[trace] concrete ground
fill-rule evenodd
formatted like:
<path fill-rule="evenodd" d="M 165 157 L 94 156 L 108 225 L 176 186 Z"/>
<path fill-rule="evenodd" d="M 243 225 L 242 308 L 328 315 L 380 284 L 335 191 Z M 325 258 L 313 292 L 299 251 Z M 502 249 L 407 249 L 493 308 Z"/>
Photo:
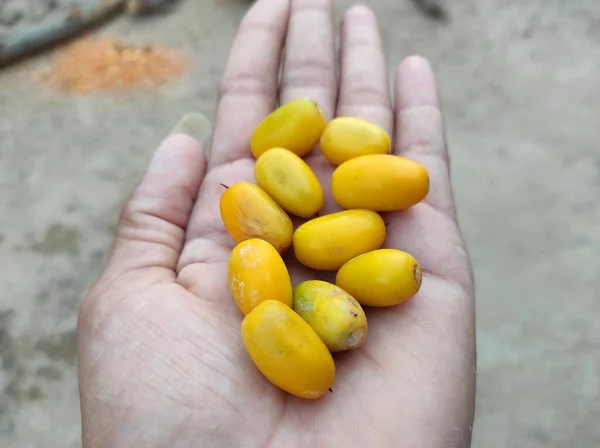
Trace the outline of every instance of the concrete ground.
<path fill-rule="evenodd" d="M 455 191 L 460 219 L 472 258 L 476 277 L 479 361 L 477 414 L 473 446 L 489 448 L 592 448 L 600 446 L 600 238 L 600 3 L 596 0 L 468 0 L 449 2 L 451 21 L 445 24 L 430 21 L 417 12 L 408 0 L 369 1 L 380 19 L 391 66 L 413 51 L 429 57 L 437 69 L 445 109 Z M 74 97 L 33 84 L 21 69 L 47 65 L 47 56 L 0 72 L 0 329 L 0 447 L 75 447 L 80 445 L 75 329 L 78 304 L 104 265 L 119 208 L 145 168 L 155 146 L 186 111 L 196 110 L 212 116 L 218 80 L 238 23 L 249 3 L 241 0 L 187 0 L 175 14 L 138 23 L 123 17 L 104 29 L 135 41 L 163 43 L 186 51 L 194 59 L 194 70 L 164 91 Z M 335 3 L 338 13 L 351 2 L 341 1 Z"/>

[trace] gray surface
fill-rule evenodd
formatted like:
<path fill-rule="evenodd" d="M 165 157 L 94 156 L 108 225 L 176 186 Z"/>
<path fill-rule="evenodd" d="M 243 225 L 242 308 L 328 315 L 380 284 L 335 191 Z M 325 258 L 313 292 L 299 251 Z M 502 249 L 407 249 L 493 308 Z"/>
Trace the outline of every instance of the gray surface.
<path fill-rule="evenodd" d="M 392 65 L 411 52 L 421 52 L 434 62 L 440 81 L 453 160 L 452 171 L 460 218 L 474 265 L 477 290 L 479 374 L 474 446 L 487 448 L 600 447 L 600 257 L 600 150 L 597 143 L 600 130 L 600 3 L 596 0 L 559 1 L 473 0 L 450 2 L 451 23 L 438 25 L 417 14 L 411 1 L 371 1 L 382 23 L 386 49 Z M 154 147 L 186 111 L 196 110 L 212 116 L 217 82 L 238 22 L 248 2 L 190 0 L 174 16 L 138 22 L 123 17 L 108 28 L 120 35 L 145 42 L 159 36 L 163 43 L 192 53 L 196 67 L 188 76 L 163 91 L 77 97 L 33 86 L 27 77 L 18 76 L 23 66 L 0 73 L 0 313 L 0 447 L 77 447 L 80 437 L 74 337 L 78 303 L 100 271 L 106 257 L 119 207 L 141 175 Z M 32 67 L 46 63 L 43 57 L 27 65 Z M 338 10 L 350 2 L 337 2 Z"/>

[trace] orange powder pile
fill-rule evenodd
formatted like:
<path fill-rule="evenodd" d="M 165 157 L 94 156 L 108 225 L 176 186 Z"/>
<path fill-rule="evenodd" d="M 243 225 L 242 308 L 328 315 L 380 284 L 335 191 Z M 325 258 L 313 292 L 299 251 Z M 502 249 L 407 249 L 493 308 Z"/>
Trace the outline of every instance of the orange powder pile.
<path fill-rule="evenodd" d="M 161 86 L 181 76 L 189 66 L 188 60 L 165 49 L 153 46 L 137 47 L 119 42 L 115 37 L 101 37 L 99 38 L 87 38 L 69 46 L 60 52 L 52 67 L 43 76 L 44 80 L 59 88 L 81 93 L 115 90 L 129 90 L 144 87 Z"/>

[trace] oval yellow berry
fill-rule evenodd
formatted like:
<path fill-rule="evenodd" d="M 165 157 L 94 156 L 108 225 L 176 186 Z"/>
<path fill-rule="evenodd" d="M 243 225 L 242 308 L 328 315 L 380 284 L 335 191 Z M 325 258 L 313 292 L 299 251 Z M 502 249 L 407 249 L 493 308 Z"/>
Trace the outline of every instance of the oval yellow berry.
<path fill-rule="evenodd" d="M 299 284 L 294 291 L 293 309 L 311 326 L 330 350 L 334 352 L 355 349 L 361 346 L 366 337 L 368 327 L 366 315 L 357 300 L 337 286 L 330 283 L 318 280 L 309 280 Z"/>
<path fill-rule="evenodd" d="M 265 240 L 273 246 L 280 253 L 284 252 L 291 244 L 293 232 L 293 226 L 290 218 L 268 194 L 257 185 L 247 182 L 239 182 L 229 187 L 222 195 L 220 202 L 220 210 L 223 223 L 230 236 L 237 243 L 254 238 Z"/>
<path fill-rule="evenodd" d="M 382 307 L 395 305 L 411 299 L 420 289 L 422 278 L 420 266 L 417 260 L 411 255 L 401 250 L 389 249 L 380 249 L 356 257 L 341 267 L 336 276 L 336 284 L 350 294 L 364 306 Z"/>
<path fill-rule="evenodd" d="M 318 142 L 327 123 L 327 119 L 314 101 L 302 98 L 288 102 L 271 113 L 258 125 L 253 134 L 250 143 L 252 153 L 256 159 L 264 152 L 270 149 L 278 147 L 287 149 L 301 157 L 310 152 Z"/>
<path fill-rule="evenodd" d="M 331 187 L 334 198 L 341 207 L 348 209 L 353 209 L 357 208 L 378 211 L 391 211 L 405 209 L 415 205 L 423 200 L 429 192 L 429 177 L 426 168 L 417 162 L 407 158 L 391 155 L 368 155 L 349 160 L 338 167 L 333 173 Z"/>
<path fill-rule="evenodd" d="M 277 300 L 291 307 L 293 302 L 292 283 L 286 265 L 278 252 L 272 245 L 263 240 L 257 239 L 250 239 L 238 244 L 231 252 L 228 265 L 228 281 L 233 299 L 242 313 L 246 315 L 259 304 L 266 300 Z"/>
<path fill-rule="evenodd" d="M 327 393 L 335 379 L 335 365 L 330 352 L 314 330 L 298 315 L 289 307 L 278 301 L 268 300 L 261 303 L 244 318 L 241 328 L 242 340 L 251 359 L 262 374 L 272 383 L 287 392 L 298 397 L 309 399 L 316 399 Z"/>
<path fill-rule="evenodd" d="M 372 154 L 385 154 L 390 152 L 391 142 L 389 135 L 380 127 L 365 120 L 352 117 L 338 117 L 329 122 L 322 135 L 320 141 L 320 146 L 321 152 L 333 165 L 339 165 L 349 160 L 360 156 Z"/>
<path fill-rule="evenodd" d="M 359 255 L 380 248 L 386 238 L 386 230 L 384 221 L 377 213 L 366 210 L 346 210 L 317 218 L 304 223 L 295 230 L 293 237 L 293 245 L 296 258 L 299 262 L 308 267 L 321 270 L 338 270 L 344 263 Z"/>
<path fill-rule="evenodd" d="M 311 217 L 323 207 L 324 199 L 323 189 L 318 179 L 309 166 L 299 157 L 286 149 L 275 148 L 265 151 L 257 160 L 254 168 L 255 178 L 259 186 L 264 190 L 286 211 L 294 215 L 305 218 Z"/>

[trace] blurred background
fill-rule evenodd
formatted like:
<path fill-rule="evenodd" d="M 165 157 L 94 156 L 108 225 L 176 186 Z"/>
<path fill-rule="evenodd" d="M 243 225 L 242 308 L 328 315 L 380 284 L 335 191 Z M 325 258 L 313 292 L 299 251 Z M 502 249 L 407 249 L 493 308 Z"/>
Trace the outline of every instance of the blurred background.
<path fill-rule="evenodd" d="M 460 221 L 472 259 L 476 283 L 478 346 L 478 394 L 473 446 L 489 448 L 596 448 L 600 446 L 600 68 L 600 2 L 596 0 L 448 0 L 446 19 L 435 18 L 410 0 L 365 1 L 378 16 L 392 76 L 395 65 L 411 52 L 428 56 L 437 72 L 446 120 L 454 187 Z M 76 371 L 76 323 L 79 303 L 102 269 L 107 256 L 120 207 L 138 181 L 158 143 L 186 112 L 199 111 L 212 118 L 220 76 L 237 27 L 250 2 L 241 0 L 183 0 L 170 11 L 143 18 L 121 13 L 94 32 L 105 40 L 92 43 L 79 38 L 71 50 L 50 51 L 0 70 L 0 447 L 80 447 L 80 420 Z M 0 0 L 0 40 L 25 23 L 48 23 L 48 16 L 64 14 L 51 6 L 61 2 Z M 94 54 L 110 48 L 115 62 L 143 59 L 147 71 L 111 74 L 122 89 L 113 92 L 93 75 Z M 351 1 L 335 1 L 336 22 Z"/>

